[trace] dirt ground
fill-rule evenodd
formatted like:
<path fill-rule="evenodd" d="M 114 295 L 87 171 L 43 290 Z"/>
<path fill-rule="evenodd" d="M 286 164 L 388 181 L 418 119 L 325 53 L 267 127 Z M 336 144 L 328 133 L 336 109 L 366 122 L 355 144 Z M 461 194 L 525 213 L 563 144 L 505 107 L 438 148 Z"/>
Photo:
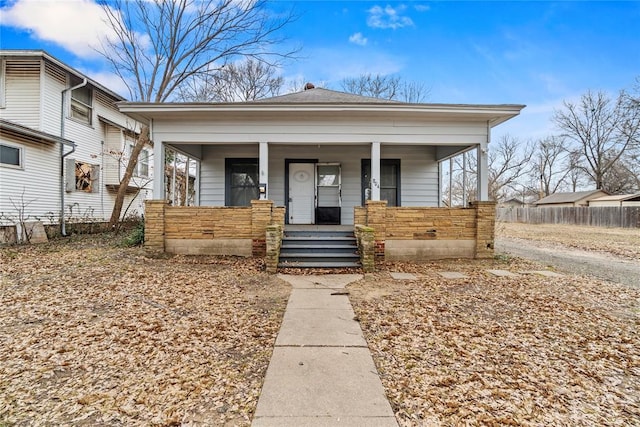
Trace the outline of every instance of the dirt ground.
<path fill-rule="evenodd" d="M 488 261 L 457 261 L 417 264 L 387 264 L 385 269 L 349 286 L 351 300 L 398 421 L 403 426 L 517 425 L 532 426 L 628 426 L 640 424 L 640 290 L 580 276 L 546 277 L 523 273 L 516 277 L 493 277 L 484 269 L 498 269 L 516 272 L 547 268 L 543 265 L 503 256 Z M 419 279 L 406 281 L 392 280 L 387 271 L 404 271 L 416 273 Z M 468 275 L 467 279 L 445 280 L 437 275 L 437 271 L 458 271 Z"/>
<path fill-rule="evenodd" d="M 591 276 L 601 279 L 640 288 L 640 229 L 588 227 L 557 225 L 538 225 L 507 223 L 499 223 L 496 227 L 496 252 L 532 259 L 566 272 Z"/>
<path fill-rule="evenodd" d="M 89 425 L 93 426 L 250 425 L 289 293 L 289 286 L 262 271 L 261 261 L 232 258 L 194 257 L 147 258 L 141 250 L 116 247 L 110 239 L 100 236 L 61 241 L 38 246 L 0 248 L 0 425 Z M 399 423 L 403 426 L 513 425 L 536 426 L 640 426 L 640 290 L 580 275 L 545 277 L 529 274 L 499 278 L 485 272 L 490 268 L 521 272 L 549 267 L 501 254 L 492 260 L 460 260 L 415 264 L 384 264 L 379 271 L 349 286 L 350 297 Z M 440 270 L 465 272 L 467 279 L 445 280 L 437 274 Z M 417 280 L 392 280 L 389 271 L 414 272 Z"/>
<path fill-rule="evenodd" d="M 261 262 L 234 258 L 180 257 L 153 259 L 144 256 L 142 250 L 115 247 L 111 239 L 95 236 L 40 245 L 0 249 L 0 426 L 46 425 L 101 426 L 250 425 L 289 294 L 289 286 L 275 277 L 263 274 Z"/>

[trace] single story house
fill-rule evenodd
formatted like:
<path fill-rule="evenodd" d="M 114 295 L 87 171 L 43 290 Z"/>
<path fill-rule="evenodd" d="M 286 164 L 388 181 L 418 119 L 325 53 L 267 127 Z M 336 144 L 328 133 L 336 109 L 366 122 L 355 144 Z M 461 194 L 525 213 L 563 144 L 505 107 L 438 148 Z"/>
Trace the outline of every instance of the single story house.
<path fill-rule="evenodd" d="M 168 205 L 162 200 L 167 184 L 159 173 L 154 181 L 154 193 L 159 200 L 147 203 L 147 246 L 172 253 L 195 253 L 257 255 L 264 253 L 265 225 L 280 224 L 285 228 L 292 226 L 362 225 L 374 228 L 377 254 L 392 259 L 474 256 L 492 252 L 495 203 L 488 202 L 487 157 L 492 128 L 518 115 L 524 105 L 466 105 L 401 103 L 306 86 L 308 90 L 256 101 L 229 103 L 153 103 L 123 102 L 118 104 L 120 111 L 148 125 L 154 145 L 154 168 L 162 170 L 167 149 L 189 157 L 196 183 L 193 206 L 177 207 Z M 476 150 L 478 157 L 478 204 L 458 209 L 442 207 L 441 163 L 467 150 Z"/>
<path fill-rule="evenodd" d="M 584 207 L 588 206 L 590 200 L 609 195 L 608 193 L 602 190 L 591 190 L 589 191 L 558 193 L 552 194 L 541 199 L 534 203 L 535 206 L 540 207 Z"/>
<path fill-rule="evenodd" d="M 588 203 L 589 207 L 623 207 L 640 206 L 640 193 L 634 193 L 636 194 L 613 195 L 609 195 L 590 200 Z"/>

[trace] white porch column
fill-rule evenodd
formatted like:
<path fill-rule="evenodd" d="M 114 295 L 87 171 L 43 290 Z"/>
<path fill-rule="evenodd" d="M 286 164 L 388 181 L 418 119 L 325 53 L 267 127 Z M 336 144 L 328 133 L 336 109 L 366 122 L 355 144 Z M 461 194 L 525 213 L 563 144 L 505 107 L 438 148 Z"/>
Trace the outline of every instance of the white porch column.
<path fill-rule="evenodd" d="M 259 184 L 266 184 L 266 192 L 260 195 L 260 200 L 267 200 L 269 192 L 268 177 L 269 177 L 268 168 L 269 157 L 268 154 L 268 142 L 259 142 Z"/>
<path fill-rule="evenodd" d="M 376 201 L 380 201 L 380 182 L 381 184 L 380 175 L 380 142 L 372 142 L 371 149 L 371 181 L 370 185 L 371 191 L 371 200 Z"/>
<path fill-rule="evenodd" d="M 477 193 L 478 201 L 489 201 L 488 190 L 488 145 L 486 142 L 481 144 L 477 146 L 478 169 L 477 173 L 478 175 L 478 184 Z"/>
<path fill-rule="evenodd" d="M 153 163 L 154 167 L 153 176 L 153 186 L 152 184 L 153 193 L 152 198 L 157 200 L 166 198 L 165 191 L 165 175 L 164 171 L 165 157 L 165 144 L 161 141 L 154 141 L 153 150 Z"/>

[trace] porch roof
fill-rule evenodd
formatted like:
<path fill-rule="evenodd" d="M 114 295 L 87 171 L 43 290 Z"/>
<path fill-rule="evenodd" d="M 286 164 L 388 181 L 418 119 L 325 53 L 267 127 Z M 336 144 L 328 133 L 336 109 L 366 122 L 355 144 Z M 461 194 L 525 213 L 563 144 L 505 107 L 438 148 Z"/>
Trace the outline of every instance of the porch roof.
<path fill-rule="evenodd" d="M 120 111 L 139 121 L 146 123 L 153 119 L 188 119 L 192 120 L 212 118 L 220 119 L 229 118 L 237 120 L 241 118 L 248 120 L 264 118 L 277 114 L 279 118 L 284 116 L 293 118 L 301 116 L 326 117 L 348 113 L 350 117 L 377 119 L 381 117 L 399 119 L 474 121 L 486 122 L 492 127 L 504 122 L 518 115 L 525 105 L 515 104 L 499 104 L 491 105 L 475 104 L 407 103 L 366 97 L 318 88 L 314 88 L 301 92 L 249 102 L 215 103 L 159 103 L 121 102 L 117 103 Z"/>

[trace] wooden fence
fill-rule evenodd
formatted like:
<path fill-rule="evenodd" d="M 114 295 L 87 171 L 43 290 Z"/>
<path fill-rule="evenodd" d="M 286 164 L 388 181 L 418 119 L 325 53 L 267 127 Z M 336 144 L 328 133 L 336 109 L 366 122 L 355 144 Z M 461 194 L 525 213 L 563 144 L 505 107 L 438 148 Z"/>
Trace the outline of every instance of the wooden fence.
<path fill-rule="evenodd" d="M 504 222 L 514 222 L 536 224 L 565 224 L 589 226 L 610 227 L 640 228 L 640 207 L 537 207 L 533 208 L 498 208 L 496 214 L 496 220 Z"/>

